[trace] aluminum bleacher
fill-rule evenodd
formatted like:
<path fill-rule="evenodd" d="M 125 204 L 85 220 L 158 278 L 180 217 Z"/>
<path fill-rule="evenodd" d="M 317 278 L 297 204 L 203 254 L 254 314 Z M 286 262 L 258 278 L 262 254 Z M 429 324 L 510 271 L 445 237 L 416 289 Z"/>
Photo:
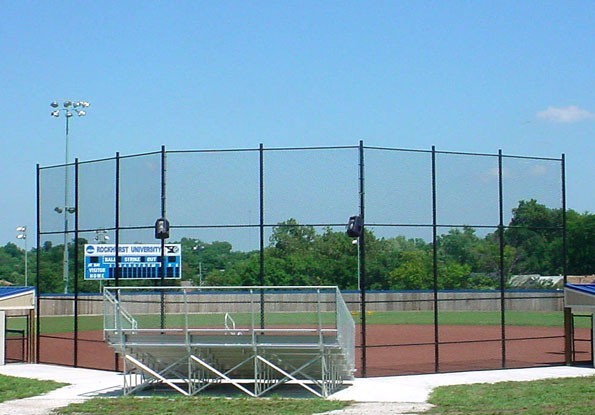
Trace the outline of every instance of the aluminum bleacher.
<path fill-rule="evenodd" d="M 129 394 L 158 385 L 165 385 L 184 395 L 193 395 L 219 384 L 230 384 L 250 396 L 259 397 L 283 385 L 291 384 L 298 385 L 316 396 L 325 397 L 337 390 L 345 382 L 352 381 L 354 371 L 355 325 L 338 287 L 167 287 L 161 288 L 111 287 L 104 290 L 104 338 L 122 357 L 124 364 L 124 393 Z"/>

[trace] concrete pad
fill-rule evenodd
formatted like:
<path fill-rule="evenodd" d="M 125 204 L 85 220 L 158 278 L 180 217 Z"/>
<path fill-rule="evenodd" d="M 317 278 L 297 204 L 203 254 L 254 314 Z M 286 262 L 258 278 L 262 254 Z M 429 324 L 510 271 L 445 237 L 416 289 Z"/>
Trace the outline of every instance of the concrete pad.
<path fill-rule="evenodd" d="M 413 415 L 422 413 L 432 408 L 432 405 L 419 403 L 406 403 L 384 402 L 357 402 L 343 409 L 326 412 L 318 415 L 383 415 L 406 414 Z"/>

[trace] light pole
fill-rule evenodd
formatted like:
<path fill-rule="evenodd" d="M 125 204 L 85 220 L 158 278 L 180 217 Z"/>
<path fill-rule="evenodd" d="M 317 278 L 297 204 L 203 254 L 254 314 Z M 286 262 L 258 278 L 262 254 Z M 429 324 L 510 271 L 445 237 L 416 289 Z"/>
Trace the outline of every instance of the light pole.
<path fill-rule="evenodd" d="M 203 284 L 203 276 L 202 261 L 199 261 L 199 275 L 198 273 L 199 281 L 199 286 L 202 286 Z M 193 246 L 192 250 L 197 252 L 198 253 L 202 248 L 203 250 L 204 246 L 200 244 Z"/>
<path fill-rule="evenodd" d="M 68 232 L 68 214 L 76 212 L 74 207 L 69 207 L 68 198 L 68 186 L 69 176 L 68 172 L 69 154 L 69 119 L 75 114 L 80 117 L 86 116 L 86 109 L 91 105 L 86 101 L 75 101 L 65 100 L 61 106 L 55 100 L 49 105 L 54 109 L 50 115 L 54 117 L 59 117 L 61 112 L 64 112 L 65 124 L 65 174 L 64 197 L 64 206 L 54 208 L 57 213 L 64 213 L 64 242 L 63 269 L 64 293 L 68 293 L 69 279 L 69 271 Z"/>
<path fill-rule="evenodd" d="M 24 241 L 25 256 L 24 265 L 25 286 L 28 286 L 28 261 L 27 240 L 27 227 L 25 226 L 20 226 L 16 227 L 16 232 L 19 232 L 16 236 L 17 239 L 20 239 Z"/>

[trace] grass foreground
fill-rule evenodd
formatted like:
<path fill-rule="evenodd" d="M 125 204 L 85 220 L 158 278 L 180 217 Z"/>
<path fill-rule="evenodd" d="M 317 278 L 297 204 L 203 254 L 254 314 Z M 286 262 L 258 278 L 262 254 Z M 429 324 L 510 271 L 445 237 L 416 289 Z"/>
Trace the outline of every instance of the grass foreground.
<path fill-rule="evenodd" d="M 528 415 L 592 415 L 595 407 L 595 376 L 588 377 L 564 378 L 522 382 L 504 382 L 492 384 L 458 385 L 435 388 L 430 397 L 429 402 L 437 406 L 426 413 L 434 415 L 472 414 L 491 415 L 515 414 Z"/>
<path fill-rule="evenodd" d="M 68 384 L 51 381 L 31 379 L 0 375 L 0 402 L 4 402 L 10 400 L 20 399 L 40 395 L 62 387 Z"/>
<path fill-rule="evenodd" d="M 201 415 L 310 415 L 344 408 L 350 403 L 318 399 L 284 399 L 278 398 L 264 399 L 238 398 L 234 399 L 220 398 L 180 397 L 121 397 L 119 398 L 97 398 L 78 404 L 72 404 L 65 408 L 56 409 L 54 413 L 60 415 L 93 415 L 106 414 L 131 415 L 167 415 L 172 414 Z"/>

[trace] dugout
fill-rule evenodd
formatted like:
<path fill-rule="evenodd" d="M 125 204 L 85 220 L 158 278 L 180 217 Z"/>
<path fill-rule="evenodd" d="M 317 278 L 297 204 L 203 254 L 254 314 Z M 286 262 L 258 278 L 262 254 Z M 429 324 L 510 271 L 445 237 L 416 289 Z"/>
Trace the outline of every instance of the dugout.
<path fill-rule="evenodd" d="M 31 362 L 34 355 L 34 344 L 33 327 L 35 314 L 36 294 L 35 288 L 31 287 L 0 287 L 0 366 L 8 362 Z"/>
<path fill-rule="evenodd" d="M 565 313 L 569 322 L 566 326 L 569 332 L 566 337 L 570 344 L 570 350 L 572 353 L 572 361 L 577 362 L 576 358 L 577 342 L 590 342 L 590 358 L 591 362 L 595 367 L 595 343 L 593 339 L 595 338 L 595 326 L 593 322 L 595 314 L 595 284 L 566 284 L 564 292 L 565 300 Z M 589 318 L 591 322 L 590 338 L 579 338 L 576 336 L 575 321 L 577 317 L 580 318 Z"/>

